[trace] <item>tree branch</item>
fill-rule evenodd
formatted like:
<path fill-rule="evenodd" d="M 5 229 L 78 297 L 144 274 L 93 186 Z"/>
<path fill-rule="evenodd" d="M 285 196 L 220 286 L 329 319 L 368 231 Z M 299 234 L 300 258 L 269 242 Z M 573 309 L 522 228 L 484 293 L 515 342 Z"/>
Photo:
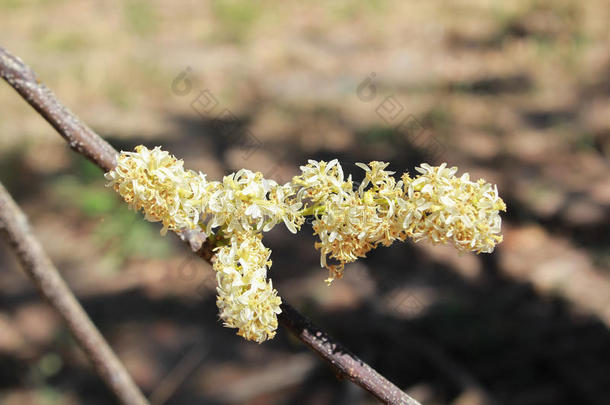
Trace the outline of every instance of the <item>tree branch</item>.
<path fill-rule="evenodd" d="M 36 238 L 32 234 L 26 217 L 0 182 L 0 230 L 14 250 L 25 272 L 36 286 L 41 294 L 59 314 L 66 323 L 68 328 L 93 365 L 97 372 L 122 403 L 126 405 L 148 405 L 148 402 L 132 380 L 130 376 L 70 290 Z"/>
<path fill-rule="evenodd" d="M 33 70 L 20 59 L 0 47 L 0 76 L 12 86 L 41 116 L 47 120 L 68 143 L 73 150 L 86 157 L 105 171 L 111 170 L 116 164 L 116 152 L 113 147 L 100 137 L 62 104 L 48 88 L 38 81 Z"/>
<path fill-rule="evenodd" d="M 32 69 L 0 47 L 0 75 L 67 140 L 72 149 L 86 157 L 105 171 L 111 170 L 116 163 L 116 152 L 112 147 L 59 102 L 52 92 L 37 80 Z M 417 401 L 410 397 L 363 361 L 351 353 L 342 345 L 331 338 L 290 305 L 284 302 L 282 306 L 282 313 L 278 316 L 279 322 L 340 373 L 375 396 L 386 404 L 419 405 Z M 213 258 L 213 253 L 209 243 L 204 243 L 196 253 L 209 263 Z M 184 239 L 188 242 L 188 235 L 182 235 Z"/>

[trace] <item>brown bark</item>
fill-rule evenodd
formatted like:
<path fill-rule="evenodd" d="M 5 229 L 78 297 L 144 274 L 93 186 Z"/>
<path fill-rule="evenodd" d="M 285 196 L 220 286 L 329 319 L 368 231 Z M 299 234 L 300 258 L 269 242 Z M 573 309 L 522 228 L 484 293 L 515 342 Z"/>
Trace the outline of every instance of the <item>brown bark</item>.
<path fill-rule="evenodd" d="M 86 313 L 60 275 L 36 238 L 32 234 L 26 217 L 0 182 L 0 231 L 16 253 L 24 271 L 36 286 L 41 294 L 58 313 L 62 317 L 68 328 L 93 365 L 96 371 L 121 402 L 126 405 L 147 405 L 148 401 L 139 390 L 124 367 Z"/>

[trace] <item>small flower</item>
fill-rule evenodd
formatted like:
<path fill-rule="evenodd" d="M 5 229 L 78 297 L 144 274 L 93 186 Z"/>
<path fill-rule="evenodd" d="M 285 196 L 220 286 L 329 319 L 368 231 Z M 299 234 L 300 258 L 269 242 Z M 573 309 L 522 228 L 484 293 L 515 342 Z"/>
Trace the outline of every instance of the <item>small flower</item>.
<path fill-rule="evenodd" d="M 342 193 L 346 193 L 352 191 L 352 186 L 351 177 L 345 181 L 343 170 L 337 159 L 328 162 L 322 161 L 308 160 L 308 164 L 300 167 L 302 174 L 293 178 L 292 184 L 300 189 L 298 193 L 299 200 L 307 199 L 314 203 L 320 202 L 326 200 L 331 194 Z"/>

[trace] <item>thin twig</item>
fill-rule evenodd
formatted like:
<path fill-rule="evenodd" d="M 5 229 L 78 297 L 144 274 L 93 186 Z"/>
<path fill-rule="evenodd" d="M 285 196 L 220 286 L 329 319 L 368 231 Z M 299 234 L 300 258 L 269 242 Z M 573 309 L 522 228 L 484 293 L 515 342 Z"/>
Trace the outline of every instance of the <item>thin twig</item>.
<path fill-rule="evenodd" d="M 62 104 L 58 100 L 54 94 L 45 86 L 37 80 L 36 76 L 32 69 L 19 58 L 12 55 L 0 46 L 0 76 L 12 86 L 41 116 L 47 120 L 68 143 L 73 150 L 86 157 L 105 171 L 111 170 L 116 164 L 116 152 L 113 147 L 100 137 Z"/>
<path fill-rule="evenodd" d="M 0 75 L 54 127 L 69 143 L 72 149 L 86 157 L 105 171 L 111 170 L 115 165 L 117 152 L 105 141 L 59 102 L 52 92 L 39 82 L 31 68 L 0 47 Z M 418 402 L 410 397 L 363 361 L 354 355 L 320 329 L 311 324 L 309 320 L 288 304 L 284 303 L 278 321 L 333 367 L 341 374 L 366 390 L 383 402 L 389 404 L 418 405 Z M 197 254 L 208 262 L 212 261 L 213 255 L 211 247 L 208 243 L 203 243 Z M 184 235 L 187 242 L 188 244 L 188 235 Z"/>
<path fill-rule="evenodd" d="M 307 319 L 286 302 L 281 305 L 282 312 L 278 317 L 281 324 L 296 335 L 308 346 L 343 375 L 372 394 L 385 403 L 389 404 L 420 405 L 417 401 L 409 396 L 380 374 L 366 363 L 350 352 L 341 344 L 316 327 Z"/>
<path fill-rule="evenodd" d="M 209 352 L 205 345 L 205 341 L 202 339 L 194 344 L 192 348 L 186 353 L 178 363 L 162 380 L 150 395 L 150 399 L 151 405 L 163 405 L 185 381 L 189 375 L 193 373 L 200 365 Z"/>
<path fill-rule="evenodd" d="M 97 372 L 122 403 L 126 405 L 147 405 L 148 402 L 132 380 L 130 376 L 70 290 L 36 238 L 32 234 L 26 217 L 0 182 L 0 230 L 17 255 L 25 272 L 37 287 L 40 293 L 60 315 L 66 323 L 68 328 L 93 365 Z"/>

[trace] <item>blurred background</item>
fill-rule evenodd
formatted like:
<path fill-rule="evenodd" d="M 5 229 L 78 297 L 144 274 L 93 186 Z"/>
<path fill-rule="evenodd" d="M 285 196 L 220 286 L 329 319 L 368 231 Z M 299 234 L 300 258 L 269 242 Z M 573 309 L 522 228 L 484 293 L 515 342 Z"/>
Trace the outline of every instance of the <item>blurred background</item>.
<path fill-rule="evenodd" d="M 374 1 L 250 2 L 246 0 L 185 1 L 143 1 L 0 0 L 0 45 L 24 59 L 67 106 L 118 149 L 160 145 L 185 160 L 186 167 L 206 172 L 211 180 L 244 167 L 287 182 L 308 159 L 340 159 L 346 172 L 362 178 L 353 162 L 388 161 L 399 174 L 423 162 L 448 164 L 497 184 L 509 210 L 503 215 L 505 240 L 492 255 L 459 255 L 450 247 L 408 243 L 375 250 L 367 258 L 347 267 L 345 277 L 327 288 L 309 225 L 296 237 L 279 226 L 264 238 L 273 251 L 271 277 L 282 296 L 383 374 L 424 404 L 610 404 L 610 175 L 610 8 L 607 1 Z M 0 178 L 31 219 L 37 236 L 121 359 L 154 404 L 374 404 L 375 400 L 353 384 L 337 379 L 329 367 L 281 328 L 275 340 L 259 345 L 242 340 L 217 320 L 213 274 L 207 264 L 194 258 L 176 238 L 159 236 L 160 225 L 146 223 L 106 188 L 101 171 L 69 150 L 62 138 L 3 82 L 0 86 Z M 115 400 L 94 373 L 56 315 L 41 301 L 4 243 L 0 247 L 0 403 L 4 404 L 110 404 Z"/>

